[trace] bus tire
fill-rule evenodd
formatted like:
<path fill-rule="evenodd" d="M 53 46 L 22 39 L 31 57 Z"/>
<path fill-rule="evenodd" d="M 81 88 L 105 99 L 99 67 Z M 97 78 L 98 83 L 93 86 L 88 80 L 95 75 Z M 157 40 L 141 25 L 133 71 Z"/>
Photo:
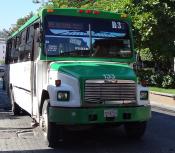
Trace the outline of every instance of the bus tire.
<path fill-rule="evenodd" d="M 59 143 L 60 135 L 59 131 L 60 127 L 59 129 L 54 123 L 49 122 L 48 116 L 49 104 L 49 100 L 45 100 L 43 106 L 42 110 L 42 114 L 41 118 L 40 125 L 42 129 L 43 130 L 47 145 L 50 147 L 55 148 L 55 146 Z"/>
<path fill-rule="evenodd" d="M 146 121 L 144 122 L 132 122 L 134 123 L 130 122 L 132 123 L 127 123 L 124 125 L 125 131 L 128 137 L 129 138 L 134 139 L 138 139 L 142 138 L 145 132 L 147 123 Z"/>
<path fill-rule="evenodd" d="M 14 99 L 13 89 L 12 91 L 12 89 L 8 90 L 10 91 L 10 98 L 12 109 L 12 113 L 13 111 L 14 116 L 22 114 L 21 113 L 21 109 L 19 105 L 17 104 L 16 103 Z"/>

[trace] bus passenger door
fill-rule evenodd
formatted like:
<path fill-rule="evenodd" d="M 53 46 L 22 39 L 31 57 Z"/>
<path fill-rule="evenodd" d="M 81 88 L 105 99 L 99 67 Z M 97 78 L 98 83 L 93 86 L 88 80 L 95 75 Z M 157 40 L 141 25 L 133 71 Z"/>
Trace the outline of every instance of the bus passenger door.
<path fill-rule="evenodd" d="M 33 105 L 32 110 L 32 114 L 37 120 L 39 117 L 39 102 L 38 104 L 39 100 L 39 95 L 38 91 L 41 87 L 40 86 L 37 78 L 40 76 L 38 76 L 39 74 L 38 70 L 39 71 L 38 67 L 39 63 L 39 52 L 41 48 L 40 47 L 40 42 L 38 41 L 39 35 L 39 23 L 35 23 L 34 26 L 34 36 L 33 53 L 33 68 L 32 72 L 33 70 L 32 87 L 33 94 L 32 98 L 33 96 L 32 107 Z M 41 80 L 43 79 L 41 78 L 40 78 Z"/>

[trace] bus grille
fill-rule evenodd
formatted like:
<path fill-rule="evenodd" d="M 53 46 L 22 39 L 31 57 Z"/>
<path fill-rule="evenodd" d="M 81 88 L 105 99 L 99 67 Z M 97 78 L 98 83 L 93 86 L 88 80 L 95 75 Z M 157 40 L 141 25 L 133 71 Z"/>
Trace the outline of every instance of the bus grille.
<path fill-rule="evenodd" d="M 110 104 L 114 104 L 135 103 L 136 101 L 136 84 L 134 81 L 130 80 L 117 80 L 117 83 L 105 83 L 104 80 L 86 80 L 85 87 L 85 91 L 84 98 L 85 102 L 92 103 L 99 103 Z"/>

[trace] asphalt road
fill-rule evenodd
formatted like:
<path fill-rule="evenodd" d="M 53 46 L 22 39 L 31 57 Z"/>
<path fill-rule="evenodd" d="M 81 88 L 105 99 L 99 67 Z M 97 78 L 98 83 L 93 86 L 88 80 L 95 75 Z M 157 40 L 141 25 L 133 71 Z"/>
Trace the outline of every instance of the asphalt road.
<path fill-rule="evenodd" d="M 26 115 L 20 116 L 13 116 L 11 112 L 7 109 L 10 105 L 6 95 L 4 91 L 0 90 L 0 152 L 4 152 L 13 153 L 17 152 L 24 153 L 48 153 L 52 152 L 65 153 L 175 153 L 175 113 L 171 112 L 164 111 L 156 109 L 153 110 L 152 117 L 148 124 L 147 130 L 142 140 L 136 141 L 131 140 L 126 137 L 122 127 L 118 128 L 100 129 L 95 129 L 90 131 L 82 132 L 73 132 L 68 134 L 66 143 L 62 146 L 57 146 L 57 149 L 48 148 L 44 141 L 44 137 L 39 127 L 32 129 L 30 125 L 31 121 L 31 117 Z"/>

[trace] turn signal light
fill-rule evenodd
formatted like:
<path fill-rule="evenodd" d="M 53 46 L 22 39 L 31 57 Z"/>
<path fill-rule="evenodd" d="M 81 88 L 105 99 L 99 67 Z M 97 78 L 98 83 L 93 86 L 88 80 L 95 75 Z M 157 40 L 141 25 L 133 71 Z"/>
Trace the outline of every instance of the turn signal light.
<path fill-rule="evenodd" d="M 85 13 L 88 14 L 92 13 L 92 11 L 90 10 L 86 10 Z"/>
<path fill-rule="evenodd" d="M 55 84 L 57 87 L 61 85 L 61 80 L 55 80 Z"/>
<path fill-rule="evenodd" d="M 78 10 L 79 13 L 83 13 L 85 11 L 81 10 Z"/>
<path fill-rule="evenodd" d="M 141 80 L 140 82 L 143 87 L 146 87 L 148 84 L 146 80 Z"/>
<path fill-rule="evenodd" d="M 54 12 L 54 10 L 52 9 L 48 9 L 47 12 L 50 13 Z"/>
<path fill-rule="evenodd" d="M 93 11 L 93 14 L 97 15 L 101 13 L 98 11 Z"/>
<path fill-rule="evenodd" d="M 77 10 L 78 13 L 82 13 L 91 14 L 97 15 L 100 14 L 100 11 L 94 10 Z"/>

